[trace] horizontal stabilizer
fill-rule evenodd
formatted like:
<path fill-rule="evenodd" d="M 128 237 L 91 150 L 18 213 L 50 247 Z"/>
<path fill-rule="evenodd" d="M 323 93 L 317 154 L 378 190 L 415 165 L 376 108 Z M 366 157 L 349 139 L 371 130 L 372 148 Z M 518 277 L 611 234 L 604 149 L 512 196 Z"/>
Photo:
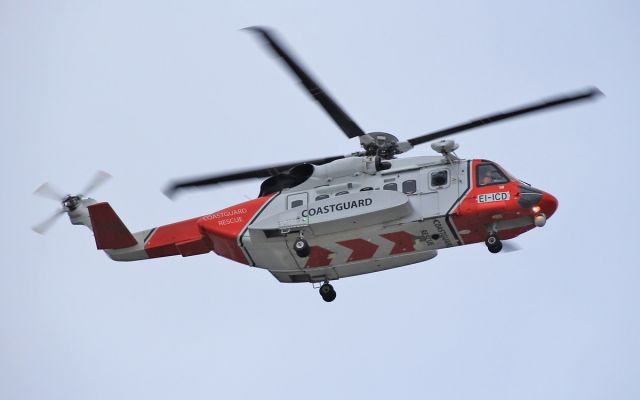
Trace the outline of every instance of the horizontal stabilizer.
<path fill-rule="evenodd" d="M 137 244 L 136 240 L 115 212 L 107 202 L 102 202 L 88 207 L 89 213 L 97 247 L 99 249 L 118 249 L 130 247 Z"/>

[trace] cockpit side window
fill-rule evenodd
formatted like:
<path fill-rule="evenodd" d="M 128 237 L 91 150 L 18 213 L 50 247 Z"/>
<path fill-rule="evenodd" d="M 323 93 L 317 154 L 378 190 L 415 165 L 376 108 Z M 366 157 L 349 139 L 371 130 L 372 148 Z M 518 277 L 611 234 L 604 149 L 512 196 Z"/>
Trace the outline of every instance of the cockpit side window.
<path fill-rule="evenodd" d="M 503 184 L 509 181 L 507 177 L 496 166 L 492 164 L 485 163 L 477 166 L 476 173 L 476 182 L 478 186 L 485 186 L 497 184 Z"/>

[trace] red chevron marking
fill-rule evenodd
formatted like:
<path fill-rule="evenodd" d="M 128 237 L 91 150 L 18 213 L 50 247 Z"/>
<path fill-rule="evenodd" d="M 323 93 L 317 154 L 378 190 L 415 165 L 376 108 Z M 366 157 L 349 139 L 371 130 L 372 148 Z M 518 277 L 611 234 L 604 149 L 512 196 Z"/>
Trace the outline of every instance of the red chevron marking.
<path fill-rule="evenodd" d="M 329 256 L 334 253 L 322 247 L 316 246 L 312 246 L 310 249 L 310 254 L 305 267 L 310 268 L 325 267 L 330 265 L 331 261 Z"/>
<path fill-rule="evenodd" d="M 394 243 L 394 246 L 391 251 L 390 255 L 398 254 L 407 252 L 411 252 L 415 251 L 414 244 L 414 236 L 409 233 L 405 231 L 401 231 L 397 232 L 394 232 L 381 235 L 380 236 Z"/>
<path fill-rule="evenodd" d="M 379 246 L 366 240 L 362 239 L 352 239 L 354 240 L 349 240 L 338 242 L 337 243 L 352 250 L 351 254 L 347 261 L 350 262 L 362 260 L 372 258 Z"/>

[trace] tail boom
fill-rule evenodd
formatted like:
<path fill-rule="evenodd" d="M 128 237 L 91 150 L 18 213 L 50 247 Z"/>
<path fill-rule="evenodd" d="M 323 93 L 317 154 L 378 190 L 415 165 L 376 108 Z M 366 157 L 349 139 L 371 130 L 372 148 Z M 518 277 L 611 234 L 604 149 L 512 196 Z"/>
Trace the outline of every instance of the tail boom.
<path fill-rule="evenodd" d="M 134 233 L 130 232 L 109 204 L 105 202 L 88 205 L 88 217 L 78 218 L 76 224 L 86 225 L 93 230 L 97 248 L 105 251 L 110 258 L 117 261 L 130 261 L 179 255 L 184 257 L 208 253 L 212 251 L 219 255 L 243 264 L 250 264 L 240 241 L 242 233 L 253 219 L 266 205 L 273 196 L 271 195 L 238 204 L 215 213 L 178 222 Z"/>

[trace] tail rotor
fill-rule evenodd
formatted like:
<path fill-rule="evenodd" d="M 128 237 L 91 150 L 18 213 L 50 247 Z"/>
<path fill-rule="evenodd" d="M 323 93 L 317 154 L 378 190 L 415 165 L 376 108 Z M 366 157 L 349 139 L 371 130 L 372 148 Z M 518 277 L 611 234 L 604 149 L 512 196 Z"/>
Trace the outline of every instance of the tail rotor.
<path fill-rule="evenodd" d="M 32 227 L 33 232 L 45 235 L 49 230 L 63 214 L 72 212 L 80 206 L 87 195 L 91 193 L 104 184 L 107 180 L 111 178 L 111 175 L 103 171 L 97 171 L 81 193 L 76 195 L 64 194 L 49 182 L 45 182 L 34 191 L 34 195 L 49 199 L 55 200 L 61 204 L 61 208 L 57 210 L 49 217 L 38 224 Z"/>

